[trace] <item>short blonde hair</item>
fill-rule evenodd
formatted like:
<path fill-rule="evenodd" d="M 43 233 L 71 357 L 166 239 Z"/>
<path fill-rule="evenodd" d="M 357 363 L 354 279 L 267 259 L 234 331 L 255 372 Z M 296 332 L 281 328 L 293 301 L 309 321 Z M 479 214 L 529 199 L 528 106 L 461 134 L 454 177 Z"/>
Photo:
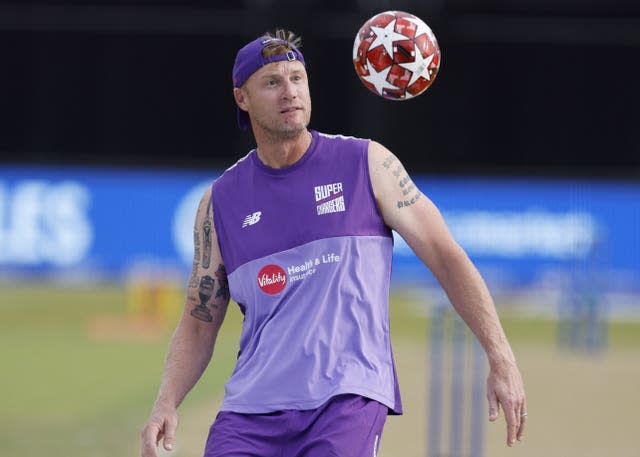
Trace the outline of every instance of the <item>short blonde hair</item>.
<path fill-rule="evenodd" d="M 268 57 L 276 55 L 285 54 L 293 49 L 288 43 L 298 48 L 302 47 L 302 38 L 291 31 L 281 28 L 277 28 L 274 33 L 268 32 L 264 34 L 265 38 L 273 38 L 287 42 L 287 43 L 277 42 L 266 46 L 262 51 L 263 57 Z"/>

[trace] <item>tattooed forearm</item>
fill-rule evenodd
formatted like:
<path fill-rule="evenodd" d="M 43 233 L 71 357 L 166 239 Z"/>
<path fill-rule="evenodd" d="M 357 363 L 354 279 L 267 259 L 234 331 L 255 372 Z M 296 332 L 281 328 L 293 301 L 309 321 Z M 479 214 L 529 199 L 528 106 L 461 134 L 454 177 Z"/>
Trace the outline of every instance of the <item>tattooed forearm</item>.
<path fill-rule="evenodd" d="M 201 278 L 198 292 L 200 303 L 191 311 L 191 315 L 196 318 L 203 321 L 208 322 L 212 322 L 212 316 L 207 306 L 213 293 L 214 279 L 207 275 Z"/>

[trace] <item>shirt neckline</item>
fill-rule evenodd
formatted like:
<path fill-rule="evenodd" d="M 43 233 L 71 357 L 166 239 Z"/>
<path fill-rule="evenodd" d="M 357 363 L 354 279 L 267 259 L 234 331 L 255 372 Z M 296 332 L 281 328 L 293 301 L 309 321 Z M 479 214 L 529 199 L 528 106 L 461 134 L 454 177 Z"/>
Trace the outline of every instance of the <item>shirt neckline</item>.
<path fill-rule="evenodd" d="M 318 133 L 314 130 L 310 130 L 311 136 L 312 136 L 310 145 L 300 159 L 299 159 L 294 163 L 288 166 L 281 168 L 275 168 L 265 165 L 260 159 L 257 153 L 257 148 L 251 151 L 251 157 L 256 167 L 266 173 L 273 175 L 285 175 L 294 172 L 306 163 L 316 151 L 318 142 Z"/>

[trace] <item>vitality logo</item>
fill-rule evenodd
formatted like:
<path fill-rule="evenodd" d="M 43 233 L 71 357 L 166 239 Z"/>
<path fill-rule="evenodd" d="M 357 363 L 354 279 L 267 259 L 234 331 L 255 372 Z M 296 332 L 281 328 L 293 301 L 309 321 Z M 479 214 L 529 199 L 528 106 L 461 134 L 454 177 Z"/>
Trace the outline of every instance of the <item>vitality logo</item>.
<path fill-rule="evenodd" d="M 268 264 L 259 271 L 257 279 L 258 285 L 263 292 L 270 295 L 275 295 L 281 292 L 285 288 L 287 281 L 286 272 L 280 266 L 273 264 Z"/>

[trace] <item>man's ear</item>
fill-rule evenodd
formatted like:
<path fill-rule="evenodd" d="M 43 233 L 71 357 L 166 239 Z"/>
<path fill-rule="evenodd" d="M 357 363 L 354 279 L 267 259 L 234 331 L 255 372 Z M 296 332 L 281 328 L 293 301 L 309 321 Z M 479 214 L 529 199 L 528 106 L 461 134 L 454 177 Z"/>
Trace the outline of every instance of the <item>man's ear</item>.
<path fill-rule="evenodd" d="M 246 96 L 244 92 L 239 88 L 235 88 L 233 89 L 234 95 L 234 97 L 237 104 L 240 108 L 246 111 L 247 111 Z"/>

